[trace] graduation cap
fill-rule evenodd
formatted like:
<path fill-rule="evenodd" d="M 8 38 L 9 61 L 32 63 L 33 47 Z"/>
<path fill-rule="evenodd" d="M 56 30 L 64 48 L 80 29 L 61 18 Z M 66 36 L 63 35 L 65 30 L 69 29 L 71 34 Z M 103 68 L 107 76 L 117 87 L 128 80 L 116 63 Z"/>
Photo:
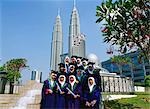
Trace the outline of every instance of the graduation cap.
<path fill-rule="evenodd" d="M 78 59 L 82 59 L 82 57 L 78 56 L 77 59 L 80 58 Z"/>
<path fill-rule="evenodd" d="M 60 73 L 59 72 L 58 77 L 62 76 L 62 75 L 66 77 L 66 74 L 64 73 Z"/>
<path fill-rule="evenodd" d="M 77 66 L 77 70 L 84 70 L 84 67 L 83 66 L 79 66 L 78 68 Z"/>
<path fill-rule="evenodd" d="M 78 57 L 74 55 L 72 56 L 70 57 L 72 58 L 76 58 Z"/>
<path fill-rule="evenodd" d="M 76 67 L 75 66 L 75 64 L 73 63 L 69 63 L 70 68 L 72 66 Z"/>
<path fill-rule="evenodd" d="M 88 61 L 88 59 L 86 58 L 82 58 L 81 61 Z"/>
<path fill-rule="evenodd" d="M 52 70 L 51 69 L 51 74 L 54 73 L 52 74 L 57 74 L 59 72 Z"/>
<path fill-rule="evenodd" d="M 92 66 L 96 63 L 92 62 L 88 62 L 87 66 L 88 65 L 92 65 Z"/>
<path fill-rule="evenodd" d="M 76 75 L 71 73 L 67 75 L 69 76 L 68 77 L 74 76 L 76 79 Z"/>
<path fill-rule="evenodd" d="M 60 66 L 58 67 L 64 67 L 65 69 L 65 65 L 66 64 L 62 63 L 57 64 Z"/>

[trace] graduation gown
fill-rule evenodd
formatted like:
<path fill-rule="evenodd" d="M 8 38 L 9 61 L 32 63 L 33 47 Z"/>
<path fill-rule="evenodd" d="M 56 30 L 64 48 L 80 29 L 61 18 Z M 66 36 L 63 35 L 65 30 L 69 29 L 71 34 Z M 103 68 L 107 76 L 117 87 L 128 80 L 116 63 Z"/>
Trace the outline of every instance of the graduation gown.
<path fill-rule="evenodd" d="M 69 64 L 66 64 L 65 62 L 65 67 L 67 75 L 69 72 Z"/>
<path fill-rule="evenodd" d="M 45 81 L 44 82 L 42 90 L 42 96 L 41 105 L 41 109 L 55 109 L 56 105 L 56 87 L 57 89 L 56 85 L 55 80 L 52 86 L 51 83 L 50 79 L 48 79 Z M 50 89 L 54 92 L 52 93 L 48 93 L 48 89 Z"/>
<path fill-rule="evenodd" d="M 85 103 L 83 104 L 85 104 L 87 100 L 89 103 L 94 100 L 96 100 L 96 104 L 92 107 L 93 106 L 87 107 L 89 106 L 85 106 L 85 109 L 99 109 L 100 97 L 100 89 L 95 85 L 93 88 L 92 92 L 91 93 L 89 88 L 88 87 L 84 94 Z"/>
<path fill-rule="evenodd" d="M 85 72 L 85 76 L 83 82 L 84 87 L 83 88 L 84 90 L 87 86 L 88 88 L 88 78 L 90 77 L 94 77 L 96 84 L 100 89 L 101 80 L 99 72 L 99 70 L 95 69 L 93 70 L 95 71 L 91 71 L 94 73 L 91 74 L 88 70 L 88 68 Z"/>
<path fill-rule="evenodd" d="M 79 96 L 81 97 L 75 98 L 74 97 L 74 96 L 70 94 L 67 94 L 67 99 L 68 109 L 80 109 L 81 104 L 80 106 L 81 98 L 82 94 L 81 96 L 82 93 L 82 89 L 80 88 L 82 88 L 80 83 L 75 83 L 73 89 L 74 90 L 71 90 L 71 86 L 72 85 L 68 84 L 68 88 L 75 94 L 81 95 Z"/>
<path fill-rule="evenodd" d="M 58 89 L 57 94 L 57 96 L 56 109 L 66 109 L 67 107 L 67 103 L 66 99 L 67 101 L 66 97 L 67 89 L 66 91 L 67 83 L 65 83 L 61 88 L 61 86 L 58 82 L 58 84 L 62 92 L 66 92 L 63 94 L 62 95 Z"/>
<path fill-rule="evenodd" d="M 86 76 L 84 72 L 82 72 L 84 73 L 79 76 L 78 76 L 76 72 L 76 75 L 75 75 L 77 79 L 80 83 L 82 86 L 84 81 L 84 80 Z"/>

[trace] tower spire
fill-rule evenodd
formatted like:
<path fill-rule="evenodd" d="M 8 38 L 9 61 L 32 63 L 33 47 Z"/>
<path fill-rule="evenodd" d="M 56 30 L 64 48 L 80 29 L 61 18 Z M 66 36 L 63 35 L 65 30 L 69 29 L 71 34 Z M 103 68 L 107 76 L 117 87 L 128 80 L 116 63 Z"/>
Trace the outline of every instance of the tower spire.
<path fill-rule="evenodd" d="M 58 8 L 58 16 L 60 16 L 60 8 Z"/>
<path fill-rule="evenodd" d="M 76 6 L 76 0 L 74 0 L 74 9 Z"/>

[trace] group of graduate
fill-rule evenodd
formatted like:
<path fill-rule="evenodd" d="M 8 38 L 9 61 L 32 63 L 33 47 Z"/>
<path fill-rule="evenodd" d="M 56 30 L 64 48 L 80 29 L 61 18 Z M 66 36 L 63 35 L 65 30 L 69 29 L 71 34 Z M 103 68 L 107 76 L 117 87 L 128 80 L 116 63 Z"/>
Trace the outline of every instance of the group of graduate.
<path fill-rule="evenodd" d="M 68 57 L 65 58 L 64 63 L 62 63 L 58 64 L 59 70 L 57 71 L 52 70 L 49 75 L 49 79 L 45 80 L 43 85 L 42 92 L 41 109 L 99 109 L 99 105 L 101 96 L 100 91 L 100 77 L 99 72 L 94 66 L 95 63 L 91 62 L 88 62 L 88 59 L 75 56 L 72 56 L 71 59 Z"/>

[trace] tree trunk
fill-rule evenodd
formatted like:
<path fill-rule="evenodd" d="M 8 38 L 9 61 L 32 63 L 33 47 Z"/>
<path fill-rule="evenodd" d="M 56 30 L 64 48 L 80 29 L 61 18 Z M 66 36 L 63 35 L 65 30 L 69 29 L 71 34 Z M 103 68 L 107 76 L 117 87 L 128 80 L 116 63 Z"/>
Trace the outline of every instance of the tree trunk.
<path fill-rule="evenodd" d="M 131 72 L 132 85 L 132 91 L 134 92 L 135 91 L 134 86 L 134 75 L 133 64 L 130 64 Z"/>
<path fill-rule="evenodd" d="M 131 76 L 133 83 L 134 81 L 134 74 L 133 65 L 132 64 L 130 65 L 131 71 Z"/>
<path fill-rule="evenodd" d="M 142 65 L 144 73 L 144 79 L 146 75 L 146 70 L 145 65 L 144 58 L 142 58 Z"/>
<path fill-rule="evenodd" d="M 14 82 L 10 82 L 9 94 L 13 94 L 14 84 Z"/>
<path fill-rule="evenodd" d="M 119 63 L 118 66 L 118 67 L 120 75 L 124 75 L 122 73 L 122 67 Z"/>

